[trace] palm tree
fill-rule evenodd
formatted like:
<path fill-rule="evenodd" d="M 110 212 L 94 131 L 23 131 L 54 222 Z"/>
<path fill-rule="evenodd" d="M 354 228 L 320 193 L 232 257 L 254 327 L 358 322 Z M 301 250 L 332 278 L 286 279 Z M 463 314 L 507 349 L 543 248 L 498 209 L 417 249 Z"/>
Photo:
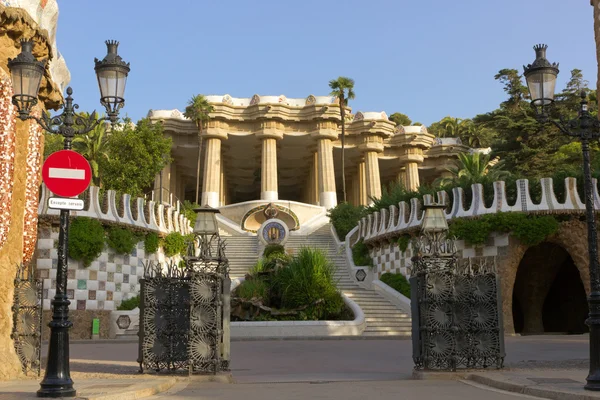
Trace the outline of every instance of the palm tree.
<path fill-rule="evenodd" d="M 436 185 L 443 185 L 451 183 L 472 184 L 477 183 L 481 183 L 486 180 L 491 181 L 495 181 L 503 179 L 510 176 L 510 172 L 503 170 L 504 162 L 497 159 L 490 160 L 490 154 L 475 153 L 471 154 L 467 153 L 459 153 L 457 165 L 452 168 L 445 169 L 452 174 L 452 178 L 441 178 L 436 181 Z"/>
<path fill-rule="evenodd" d="M 463 127 L 462 123 L 465 121 L 462 119 L 448 116 L 444 118 L 440 121 L 444 128 L 445 136 L 458 137 Z"/>
<path fill-rule="evenodd" d="M 184 112 L 184 116 L 194 121 L 198 128 L 198 135 L 199 145 L 197 165 L 197 171 L 196 190 L 195 203 L 198 204 L 199 198 L 199 192 L 200 168 L 201 162 L 202 140 L 202 134 L 205 123 L 210 119 L 209 113 L 214 111 L 214 107 L 207 100 L 204 95 L 199 94 L 193 96 L 188 102 Z"/>
<path fill-rule="evenodd" d="M 101 186 L 101 174 L 100 167 L 103 161 L 108 160 L 108 151 L 106 131 L 104 124 L 99 124 L 91 131 L 84 135 L 79 135 L 74 138 L 72 142 L 73 149 L 85 157 L 89 163 L 92 171 L 92 181 L 95 186 Z M 81 114 L 85 119 L 86 117 L 85 113 Z"/>
<path fill-rule="evenodd" d="M 341 125 L 342 133 L 341 138 L 342 150 L 341 154 L 342 174 L 342 184 L 343 202 L 346 203 L 345 165 L 345 108 L 348 104 L 348 100 L 356 98 L 353 90 L 354 86 L 354 80 L 347 77 L 340 76 L 337 79 L 329 81 L 329 86 L 332 90 L 330 95 L 337 98 L 339 101 L 339 105 L 341 120 Z"/>

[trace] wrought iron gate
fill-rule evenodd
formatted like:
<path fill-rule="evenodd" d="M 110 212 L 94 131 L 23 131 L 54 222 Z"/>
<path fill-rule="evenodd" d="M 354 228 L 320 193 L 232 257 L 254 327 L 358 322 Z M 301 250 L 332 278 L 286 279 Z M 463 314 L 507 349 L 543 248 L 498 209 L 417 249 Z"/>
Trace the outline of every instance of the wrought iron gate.
<path fill-rule="evenodd" d="M 202 260 L 189 256 L 183 269 L 172 262 L 166 265 L 146 263 L 141 286 L 139 350 L 140 370 L 187 370 L 190 374 L 196 372 L 210 372 L 214 373 L 229 369 L 229 297 L 230 283 L 227 260 L 223 258 L 208 260 Z"/>
<path fill-rule="evenodd" d="M 18 265 L 17 272 L 14 282 L 14 293 L 12 310 L 13 312 L 13 327 L 11 337 L 13 339 L 15 350 L 20 360 L 24 374 L 32 371 L 40 375 L 40 364 L 42 332 L 42 293 L 43 285 L 41 280 L 35 278 L 34 269 L 31 265 Z"/>
<path fill-rule="evenodd" d="M 449 257 L 417 257 L 414 261 L 414 268 L 411 280 L 411 298 L 413 337 L 413 357 L 416 369 L 447 370 L 453 371 L 459 368 L 484 368 L 492 366 L 502 368 L 505 355 L 499 278 L 496 273 L 495 259 L 491 258 L 470 259 L 459 263 L 453 255 Z"/>

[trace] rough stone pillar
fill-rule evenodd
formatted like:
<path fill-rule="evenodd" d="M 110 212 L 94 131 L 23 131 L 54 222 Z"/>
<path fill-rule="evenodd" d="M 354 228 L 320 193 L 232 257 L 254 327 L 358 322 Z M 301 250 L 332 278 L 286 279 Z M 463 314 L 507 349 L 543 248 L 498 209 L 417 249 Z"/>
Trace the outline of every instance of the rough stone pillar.
<path fill-rule="evenodd" d="M 36 122 L 29 121 L 23 122 L 17 119 L 14 140 L 14 158 L 4 154 L 0 155 L 5 166 L 12 164 L 10 170 L 13 170 L 12 203 L 10 210 L 9 230 L 4 242 L 0 244 L 0 361 L 0 380 L 10 379 L 21 375 L 21 366 L 14 349 L 11 337 L 12 323 L 12 314 L 11 307 L 13 303 L 14 287 L 14 281 L 16 274 L 16 266 L 21 263 L 23 255 L 23 247 L 24 219 L 26 196 L 27 157 L 29 125 Z"/>
<path fill-rule="evenodd" d="M 368 203 L 372 203 L 373 199 L 381 197 L 381 182 L 380 177 L 378 160 L 378 156 L 377 152 L 373 151 L 366 151 L 365 154 L 366 176 L 366 189 L 367 193 Z"/>
<path fill-rule="evenodd" d="M 221 167 L 221 138 L 209 137 L 206 140 L 206 151 L 204 167 L 202 196 L 201 199 L 201 205 L 208 205 L 215 208 L 219 206 L 220 195 Z"/>
<path fill-rule="evenodd" d="M 351 190 L 350 195 L 351 203 L 354 205 L 359 205 L 360 203 L 360 174 L 359 169 L 352 174 L 352 192 Z"/>
<path fill-rule="evenodd" d="M 261 200 L 265 200 L 269 201 L 278 200 L 277 160 L 277 140 L 272 137 L 264 137 L 262 140 L 262 150 L 261 173 Z"/>
<path fill-rule="evenodd" d="M 360 183 L 359 192 L 359 205 L 368 205 L 367 189 L 366 191 L 367 186 L 366 173 L 366 164 L 363 159 L 359 164 L 359 179 Z"/>
<path fill-rule="evenodd" d="M 420 185 L 418 171 L 418 163 L 414 162 L 409 162 L 406 166 L 406 189 L 410 191 L 415 191 Z"/>
<path fill-rule="evenodd" d="M 333 147 L 331 139 L 327 138 L 318 138 L 318 159 L 319 193 L 320 205 L 328 209 L 335 207 L 337 204 L 337 200 L 334 165 L 333 158 Z"/>

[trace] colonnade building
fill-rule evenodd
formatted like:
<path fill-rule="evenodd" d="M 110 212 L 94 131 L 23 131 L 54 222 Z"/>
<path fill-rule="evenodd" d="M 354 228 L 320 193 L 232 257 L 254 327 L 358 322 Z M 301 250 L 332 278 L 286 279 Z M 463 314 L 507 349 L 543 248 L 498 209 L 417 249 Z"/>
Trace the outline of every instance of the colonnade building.
<path fill-rule="evenodd" d="M 283 96 L 263 96 L 255 95 L 251 98 L 234 98 L 229 95 L 205 97 L 215 107 L 202 133 L 201 163 L 199 184 L 201 189 L 200 203 L 223 209 L 233 205 L 248 204 L 237 211 L 235 220 L 241 221 L 243 210 L 250 209 L 259 204 L 299 203 L 329 209 L 342 200 L 341 117 L 337 99 L 329 96 L 312 96 L 294 99 Z M 429 183 L 444 174 L 458 153 L 470 150 L 456 138 L 439 139 L 428 133 L 425 126 L 397 126 L 389 120 L 385 112 L 357 112 L 353 114 L 348 107 L 345 128 L 345 169 L 347 202 L 357 205 L 367 205 L 371 198 L 380 197 L 384 186 L 400 179 L 408 189 L 416 189 L 421 183 Z M 194 122 L 184 117 L 180 110 L 151 110 L 147 116 L 154 122 L 162 122 L 165 134 L 172 138 L 172 161 L 155 180 L 154 200 L 172 204 L 176 201 L 195 200 L 199 141 L 199 130 Z"/>

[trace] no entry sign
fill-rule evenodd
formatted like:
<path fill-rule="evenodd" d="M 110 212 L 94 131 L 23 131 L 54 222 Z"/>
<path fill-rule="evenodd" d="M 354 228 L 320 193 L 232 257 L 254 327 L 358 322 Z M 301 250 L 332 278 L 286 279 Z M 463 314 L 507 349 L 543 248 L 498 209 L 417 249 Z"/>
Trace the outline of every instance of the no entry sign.
<path fill-rule="evenodd" d="M 89 163 L 83 156 L 76 152 L 71 150 L 61 150 L 50 155 L 43 164 L 42 173 L 43 180 L 50 191 L 59 196 L 66 197 L 73 197 L 78 195 L 87 189 L 91 180 L 91 169 Z"/>

